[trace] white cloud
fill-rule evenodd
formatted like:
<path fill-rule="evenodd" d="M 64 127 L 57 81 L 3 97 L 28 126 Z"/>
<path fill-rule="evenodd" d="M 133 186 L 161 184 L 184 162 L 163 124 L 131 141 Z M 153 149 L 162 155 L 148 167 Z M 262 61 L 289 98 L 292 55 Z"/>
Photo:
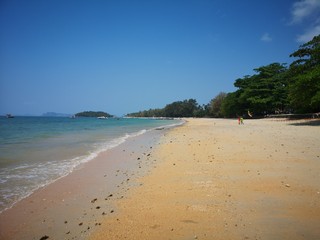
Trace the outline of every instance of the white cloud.
<path fill-rule="evenodd" d="M 297 36 L 296 41 L 300 43 L 304 43 L 310 41 L 315 36 L 320 34 L 320 0 L 301 0 L 295 2 L 292 7 L 290 25 L 304 24 L 302 25 L 304 28 L 304 33 Z"/>
<path fill-rule="evenodd" d="M 316 26 L 313 26 L 315 27 L 309 29 L 303 34 L 298 36 L 297 38 L 297 42 L 304 43 L 305 43 L 313 39 L 313 37 L 319 35 L 320 33 L 320 24 Z"/>
<path fill-rule="evenodd" d="M 304 0 L 293 3 L 293 6 L 291 14 L 292 14 L 292 18 L 291 22 L 292 24 L 299 23 L 306 19 L 307 18 L 311 15 L 317 12 L 320 8 L 320 0 Z"/>
<path fill-rule="evenodd" d="M 269 33 L 264 33 L 261 38 L 260 40 L 264 42 L 271 42 L 273 40 L 270 35 Z"/>

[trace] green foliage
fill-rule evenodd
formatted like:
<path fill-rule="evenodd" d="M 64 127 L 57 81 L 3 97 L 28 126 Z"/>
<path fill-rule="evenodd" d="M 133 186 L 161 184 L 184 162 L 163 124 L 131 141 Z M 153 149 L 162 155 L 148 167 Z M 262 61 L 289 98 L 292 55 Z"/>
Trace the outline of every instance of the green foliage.
<path fill-rule="evenodd" d="M 295 52 L 289 56 L 297 58 L 288 69 L 284 64 L 274 63 L 254 69 L 256 73 L 252 76 L 248 75 L 235 81 L 234 86 L 238 88 L 235 92 L 229 93 L 220 93 L 206 105 L 200 106 L 195 99 L 174 102 L 165 106 L 163 109 L 152 109 L 136 113 L 129 114 L 129 116 L 142 117 L 203 117 L 207 116 L 212 117 L 233 117 L 249 115 L 258 116 L 263 116 L 267 114 L 295 112 L 301 113 L 316 112 L 320 111 L 320 35 L 314 37 L 311 41 L 303 45 Z"/>
<path fill-rule="evenodd" d="M 148 109 L 150 110 L 139 111 L 139 112 L 127 114 L 127 116 L 132 117 L 163 117 L 164 115 L 163 109 Z"/>
<path fill-rule="evenodd" d="M 292 105 L 297 112 L 302 113 L 311 112 L 315 112 L 320 111 L 320 35 L 314 37 L 311 41 L 301 46 L 297 51 L 289 56 L 294 57 L 300 58 L 291 64 L 289 72 L 290 76 L 289 94 L 289 98 Z"/>
<path fill-rule="evenodd" d="M 221 113 L 224 117 L 233 118 L 231 117 L 236 117 L 244 114 L 244 109 L 240 103 L 239 102 L 239 97 L 240 93 L 239 91 L 235 91 L 237 92 L 228 93 L 224 99 L 222 103 L 221 109 Z"/>
<path fill-rule="evenodd" d="M 100 111 L 83 111 L 85 112 L 81 112 L 74 115 L 77 117 L 112 117 L 114 116 L 107 113 Z"/>
<path fill-rule="evenodd" d="M 271 64 L 254 69 L 257 74 L 250 76 L 246 76 L 243 78 L 237 79 L 234 84 L 238 89 L 235 94 L 227 96 L 226 102 L 223 106 L 223 113 L 227 116 L 243 115 L 249 111 L 254 113 L 257 116 L 265 115 L 269 113 L 282 112 L 286 110 L 288 104 L 287 99 L 287 81 L 286 68 L 284 64 L 276 63 Z"/>
<path fill-rule="evenodd" d="M 298 70 L 298 72 L 308 71 L 308 70 L 313 68 L 319 65 L 320 59 L 320 35 L 317 35 L 310 41 L 300 46 L 300 48 L 295 52 L 290 55 L 290 57 L 300 58 L 299 59 L 293 62 L 290 67 L 293 68 L 290 70 Z"/>
<path fill-rule="evenodd" d="M 185 117 L 202 117 L 206 114 L 205 113 L 204 107 L 199 106 L 199 105 L 195 99 L 188 99 L 190 100 L 178 101 L 174 102 L 170 104 L 168 104 L 162 109 L 151 109 L 144 111 L 139 111 L 141 112 L 127 114 L 127 116 L 132 117 L 172 117 L 176 118 Z"/>
<path fill-rule="evenodd" d="M 209 116 L 217 118 L 223 117 L 222 108 L 222 104 L 227 95 L 226 93 L 222 92 L 220 92 L 216 97 L 211 100 L 208 107 L 209 109 Z"/>
<path fill-rule="evenodd" d="M 221 112 L 224 117 L 234 117 L 238 115 L 245 115 L 248 111 L 253 112 L 255 116 L 260 116 L 271 113 L 295 112 L 302 113 L 315 112 L 320 111 L 320 35 L 314 37 L 311 41 L 303 45 L 295 52 L 289 56 L 299 58 L 291 64 L 289 69 L 284 66 L 284 64 L 274 63 L 254 69 L 257 73 L 252 76 L 246 76 L 236 80 L 234 84 L 238 89 L 236 92 L 228 94 L 223 101 Z"/>
<path fill-rule="evenodd" d="M 194 117 L 196 112 L 197 112 L 199 106 L 198 105 L 197 101 L 194 99 L 191 99 L 187 100 L 174 102 L 165 106 L 164 111 L 165 116 L 168 117 Z"/>

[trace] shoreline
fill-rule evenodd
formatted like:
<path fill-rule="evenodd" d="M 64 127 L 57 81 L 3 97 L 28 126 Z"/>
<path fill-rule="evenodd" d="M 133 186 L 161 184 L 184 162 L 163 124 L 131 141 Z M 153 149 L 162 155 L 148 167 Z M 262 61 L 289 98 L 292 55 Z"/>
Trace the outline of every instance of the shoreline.
<path fill-rule="evenodd" d="M 0 213 L 4 210 L 12 207 L 15 203 L 28 196 L 38 189 L 50 184 L 60 178 L 69 174 L 80 165 L 93 159 L 101 152 L 111 149 L 124 142 L 129 138 L 143 133 L 159 126 L 177 124 L 181 122 L 176 120 L 170 121 L 126 119 L 110 119 L 103 121 L 93 118 L 80 119 L 74 120 L 66 118 L 45 118 L 37 117 L 30 119 L 22 117 L 11 122 L 4 121 L 2 126 L 6 137 L 2 139 L 1 145 L 0 198 Z M 18 131 L 22 127 L 24 131 Z"/>
<path fill-rule="evenodd" d="M 186 119 L 183 124 L 173 127 L 168 126 L 156 128 L 142 135 L 131 138 L 123 144 L 100 154 L 93 160 L 82 165 L 72 173 L 37 191 L 0 215 L 0 239 L 53 239 L 88 239 L 92 240 L 113 239 L 277 239 L 318 239 L 320 235 L 320 184 L 319 180 L 320 164 L 320 151 L 318 145 L 320 141 L 320 128 L 316 125 L 300 121 L 280 121 L 276 119 L 245 120 L 244 125 L 238 125 L 237 120 L 231 119 Z"/>
<path fill-rule="evenodd" d="M 46 186 L 38 189 L 32 194 L 16 203 L 14 206 L 4 211 L 0 215 L 0 239 L 40 239 L 47 236 L 51 239 L 86 239 L 92 230 L 100 227 L 102 219 L 109 215 L 113 214 L 115 211 L 113 202 L 117 199 L 125 197 L 127 191 L 136 184 L 132 179 L 148 173 L 152 167 L 154 163 L 148 161 L 153 146 L 157 144 L 161 135 L 165 134 L 170 129 L 175 126 L 163 126 L 160 131 L 155 128 L 148 131 L 140 135 L 131 137 L 121 144 L 109 150 L 99 153 L 96 158 L 79 166 L 72 172 L 66 176 L 60 178 Z"/>
<path fill-rule="evenodd" d="M 118 211 L 114 216 L 106 218 L 101 227 L 90 236 L 89 240 L 117 239 L 256 239 L 320 239 L 320 184 L 319 180 L 320 164 L 320 130 L 318 126 L 296 122 L 273 121 L 268 119 L 245 121 L 244 125 L 238 125 L 236 120 L 210 119 L 188 119 L 186 124 L 179 128 L 173 129 L 160 139 L 162 143 L 155 148 L 152 158 L 162 160 L 151 173 L 138 179 L 141 184 L 129 191 L 127 198 L 115 201 Z"/>

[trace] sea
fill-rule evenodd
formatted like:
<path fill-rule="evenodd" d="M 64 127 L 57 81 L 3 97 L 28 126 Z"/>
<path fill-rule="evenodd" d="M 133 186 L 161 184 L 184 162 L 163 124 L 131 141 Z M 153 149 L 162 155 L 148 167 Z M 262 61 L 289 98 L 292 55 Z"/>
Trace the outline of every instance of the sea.
<path fill-rule="evenodd" d="M 86 118 L 48 117 L 24 117 L 6 118 L 2 117 L 0 120 L 0 212 L 11 207 L 20 200 L 28 196 L 41 187 L 45 186 L 70 173 L 80 165 L 93 159 L 101 152 L 111 149 L 123 143 L 129 139 L 160 127 L 170 127 L 182 124 L 182 120 L 170 120 L 127 118 L 121 118 L 117 119 L 113 118 L 108 119 Z"/>

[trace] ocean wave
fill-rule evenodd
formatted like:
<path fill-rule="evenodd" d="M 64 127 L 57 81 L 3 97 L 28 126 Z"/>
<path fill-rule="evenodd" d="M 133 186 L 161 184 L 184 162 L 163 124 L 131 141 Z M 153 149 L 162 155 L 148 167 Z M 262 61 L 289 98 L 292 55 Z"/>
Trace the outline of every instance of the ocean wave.
<path fill-rule="evenodd" d="M 10 168 L 3 168 L 0 174 L 0 213 L 10 208 L 23 199 L 29 196 L 34 192 L 72 173 L 77 167 L 94 159 L 101 153 L 107 151 L 120 145 L 127 141 L 130 138 L 140 136 L 148 131 L 144 129 L 131 133 L 125 133 L 123 136 L 100 143 L 94 144 L 92 150 L 87 152 L 87 154 L 68 159 L 47 162 L 30 164 L 25 164 Z"/>
<path fill-rule="evenodd" d="M 170 128 L 184 124 L 184 121 L 180 121 L 172 124 L 166 124 L 156 127 L 147 129 L 143 129 L 128 133 L 122 133 L 121 136 L 112 138 L 100 139 L 99 142 L 88 143 L 84 148 L 89 150 L 78 156 L 62 159 L 53 160 L 45 162 L 41 162 L 25 163 L 18 166 L 14 166 L 1 169 L 0 176 L 0 213 L 10 208 L 23 199 L 29 196 L 34 192 L 68 175 L 83 164 L 95 159 L 101 153 L 114 148 L 124 143 L 129 139 L 142 135 L 157 128 Z"/>

